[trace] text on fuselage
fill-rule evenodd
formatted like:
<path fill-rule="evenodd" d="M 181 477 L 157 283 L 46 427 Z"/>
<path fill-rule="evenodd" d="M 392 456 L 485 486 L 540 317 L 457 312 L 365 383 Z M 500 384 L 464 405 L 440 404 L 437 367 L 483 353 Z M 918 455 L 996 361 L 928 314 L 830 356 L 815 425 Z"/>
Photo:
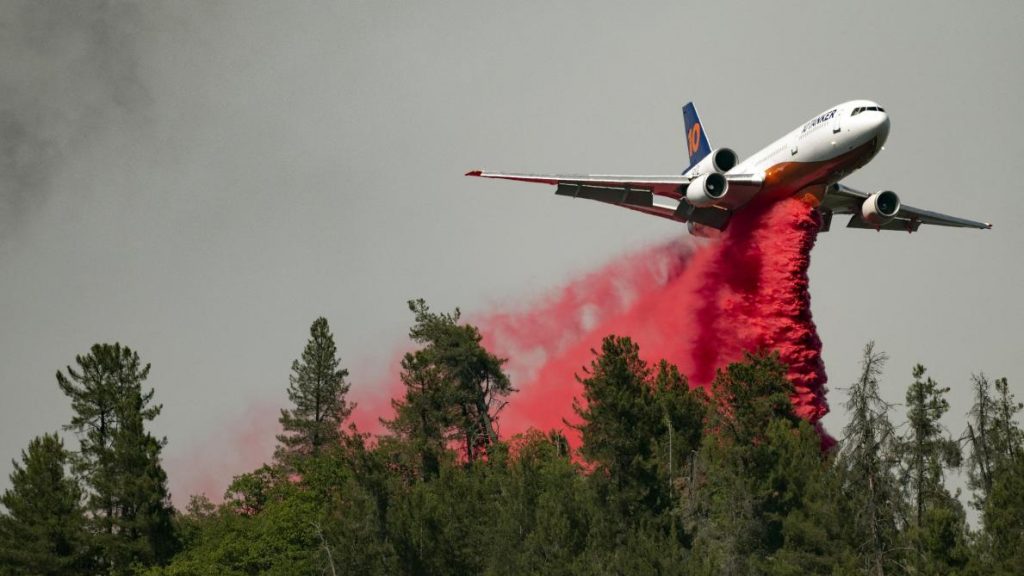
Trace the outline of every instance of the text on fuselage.
<path fill-rule="evenodd" d="M 804 133 L 825 122 L 835 117 L 837 113 L 838 109 L 833 109 L 822 114 L 805 124 L 801 132 Z"/>

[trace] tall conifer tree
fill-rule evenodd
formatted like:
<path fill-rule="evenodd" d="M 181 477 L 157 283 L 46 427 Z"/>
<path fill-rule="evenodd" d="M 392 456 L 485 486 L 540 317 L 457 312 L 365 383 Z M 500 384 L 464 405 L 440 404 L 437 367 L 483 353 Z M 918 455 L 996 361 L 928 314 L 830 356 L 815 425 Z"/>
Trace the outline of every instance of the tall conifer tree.
<path fill-rule="evenodd" d="M 711 385 L 712 397 L 704 440 L 696 459 L 686 500 L 693 500 L 684 507 L 694 532 L 692 563 L 697 573 L 748 574 L 823 574 L 849 552 L 838 541 L 838 514 L 832 499 L 833 485 L 817 431 L 794 413 L 791 401 L 793 386 L 786 377 L 787 368 L 776 355 L 752 355 L 719 371 Z"/>
<path fill-rule="evenodd" d="M 907 429 L 896 445 L 901 461 L 900 481 L 909 505 L 908 528 L 907 534 L 914 553 L 911 563 L 917 573 L 947 573 L 966 564 L 966 519 L 959 501 L 944 486 L 945 470 L 959 466 L 961 458 L 959 444 L 945 433 L 941 418 L 950 408 L 945 396 L 949 389 L 941 387 L 931 378 L 925 376 L 925 367 L 919 364 L 913 368 L 913 380 L 906 393 Z"/>
<path fill-rule="evenodd" d="M 674 366 L 664 361 L 659 363 L 656 370 L 639 356 L 639 347 L 628 337 L 608 336 L 603 340 L 601 350 L 590 365 L 585 378 L 578 378 L 583 387 L 583 398 L 574 401 L 573 409 L 582 422 L 577 426 L 582 438 L 581 454 L 610 480 L 609 495 L 620 520 L 649 522 L 653 519 L 666 526 L 675 526 L 665 513 L 672 505 L 673 483 L 686 458 L 699 447 L 705 407 L 703 394 L 691 392 L 686 380 Z"/>
<path fill-rule="evenodd" d="M 476 327 L 459 323 L 461 315 L 458 309 L 451 313 L 436 313 L 431 311 L 423 299 L 409 301 L 409 308 L 415 315 L 415 323 L 410 330 L 410 339 L 423 346 L 419 350 L 406 354 L 402 361 L 402 380 L 407 389 L 402 400 L 392 401 L 397 416 L 384 424 L 397 435 L 413 444 L 420 457 L 422 474 L 429 477 L 436 473 L 439 460 L 449 441 L 456 442 L 468 461 L 473 461 L 486 454 L 489 447 L 498 441 L 496 422 L 497 414 L 505 404 L 505 398 L 514 390 L 503 370 L 505 360 L 492 354 L 481 345 L 482 337 Z"/>
<path fill-rule="evenodd" d="M 160 454 L 164 441 L 155 438 L 145 430 L 145 423 L 159 415 L 162 406 L 152 404 L 154 390 L 143 391 L 143 384 L 150 371 L 150 364 L 142 365 L 139 355 L 130 348 L 116 344 L 95 344 L 88 355 L 75 357 L 78 368 L 67 367 L 67 375 L 57 372 L 58 387 L 72 400 L 74 415 L 66 428 L 77 433 L 81 447 L 75 463 L 86 483 L 88 498 L 86 507 L 104 570 L 113 574 L 128 574 L 137 563 L 144 566 L 162 563 L 170 557 L 176 548 L 176 541 L 171 521 L 172 509 L 164 471 L 160 462 Z"/>
<path fill-rule="evenodd" d="M 324 447 L 337 446 L 341 433 L 341 427 L 354 407 L 346 399 L 350 386 L 345 380 L 349 371 L 341 368 L 334 339 L 326 319 L 321 317 L 312 322 L 310 336 L 300 359 L 293 361 L 288 396 L 293 405 L 292 409 L 282 409 L 279 421 L 285 431 L 277 437 L 280 444 L 277 453 L 278 459 L 284 461 L 305 455 L 318 455 Z"/>
<path fill-rule="evenodd" d="M 897 438 L 895 428 L 889 418 L 890 405 L 880 397 L 879 380 L 888 357 L 884 352 L 876 351 L 874 342 L 869 342 L 864 348 L 861 375 L 849 389 L 846 405 L 850 420 L 844 429 L 837 466 L 842 477 L 843 500 L 850 514 L 850 533 L 861 557 L 863 570 L 868 574 L 880 576 L 899 566 L 898 525 L 902 507 L 895 474 Z"/>
<path fill-rule="evenodd" d="M 969 449 L 968 463 L 969 483 L 974 492 L 973 505 L 982 512 L 983 531 L 978 539 L 978 559 L 983 570 L 990 573 L 1009 574 L 1018 571 L 1024 560 L 1024 453 L 1024 431 L 1016 420 L 1023 407 L 1010 392 L 1007 378 L 999 378 L 992 383 L 982 374 L 972 378 L 975 392 L 975 403 L 970 412 L 966 437 Z"/>
<path fill-rule="evenodd" d="M 975 395 L 975 402 L 969 413 L 969 421 L 965 438 L 969 445 L 968 467 L 970 485 L 977 493 L 973 504 L 981 510 L 992 489 L 995 474 L 1022 457 L 1021 452 L 1024 441 L 1024 434 L 1015 421 L 1023 406 L 1009 393 L 1009 386 L 1006 378 L 997 379 L 994 384 L 995 390 L 984 374 L 972 376 L 972 384 Z"/>

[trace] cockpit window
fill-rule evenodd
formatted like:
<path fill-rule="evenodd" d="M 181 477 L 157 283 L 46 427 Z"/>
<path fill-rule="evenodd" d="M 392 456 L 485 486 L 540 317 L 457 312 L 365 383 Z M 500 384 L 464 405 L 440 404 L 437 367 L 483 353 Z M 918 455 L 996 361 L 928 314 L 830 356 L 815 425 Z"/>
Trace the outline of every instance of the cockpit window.
<path fill-rule="evenodd" d="M 869 106 L 865 107 L 861 107 L 855 108 L 851 114 L 851 116 L 856 116 L 862 112 L 871 111 L 875 111 L 884 112 L 883 108 L 876 106 Z"/>

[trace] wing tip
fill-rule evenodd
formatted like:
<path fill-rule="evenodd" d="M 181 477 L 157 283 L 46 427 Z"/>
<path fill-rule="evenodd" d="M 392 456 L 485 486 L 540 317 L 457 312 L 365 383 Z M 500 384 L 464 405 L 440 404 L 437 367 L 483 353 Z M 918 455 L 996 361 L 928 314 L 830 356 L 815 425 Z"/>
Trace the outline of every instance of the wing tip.
<path fill-rule="evenodd" d="M 471 170 L 465 174 L 465 176 L 469 176 L 480 177 L 484 174 L 482 170 Z"/>

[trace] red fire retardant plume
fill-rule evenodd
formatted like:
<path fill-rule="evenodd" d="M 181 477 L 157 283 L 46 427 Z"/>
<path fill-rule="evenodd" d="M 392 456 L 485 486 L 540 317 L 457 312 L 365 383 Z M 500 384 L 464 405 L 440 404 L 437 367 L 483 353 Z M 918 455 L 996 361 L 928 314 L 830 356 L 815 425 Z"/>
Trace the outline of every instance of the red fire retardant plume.
<path fill-rule="evenodd" d="M 573 422 L 572 399 L 582 392 L 574 376 L 589 364 L 602 338 L 609 334 L 633 337 L 645 359 L 653 363 L 663 358 L 677 365 L 694 386 L 708 387 L 718 369 L 743 358 L 745 351 L 775 350 L 789 367 L 788 376 L 795 388 L 792 403 L 800 416 L 815 424 L 827 413 L 826 376 L 820 354 L 821 344 L 811 317 L 807 274 L 810 253 L 821 223 L 812 207 L 796 198 L 737 211 L 723 237 L 696 248 L 686 240 L 667 243 L 623 256 L 601 269 L 569 283 L 553 295 L 521 311 L 493 314 L 474 320 L 485 336 L 484 344 L 496 354 L 509 358 L 508 369 L 519 392 L 512 396 L 499 421 L 504 437 L 533 428 L 565 428 L 563 418 Z"/>
<path fill-rule="evenodd" d="M 508 370 L 518 391 L 500 415 L 499 424 L 504 438 L 531 429 L 565 429 L 564 420 L 574 421 L 571 401 L 582 392 L 574 376 L 590 363 L 604 336 L 611 334 L 633 337 L 647 361 L 667 360 L 677 365 L 695 386 L 708 386 L 718 369 L 742 358 L 745 351 L 778 350 L 796 390 L 792 400 L 798 414 L 815 424 L 827 413 L 825 374 L 820 355 L 821 344 L 811 318 L 807 274 L 809 258 L 820 224 L 815 212 L 802 201 L 791 199 L 762 206 L 750 206 L 736 213 L 725 235 L 698 247 L 688 237 L 631 253 L 571 282 L 548 297 L 524 309 L 468 319 L 482 330 L 485 345 L 493 352 L 509 359 Z M 272 452 L 273 436 L 265 428 L 237 427 L 241 432 L 224 440 L 237 448 L 189 456 L 191 477 L 178 477 L 175 494 L 206 493 L 216 499 L 226 483 L 223 479 L 256 467 Z M 352 390 L 358 406 L 350 418 L 362 432 L 382 433 L 379 417 L 391 418 L 390 398 L 402 397 L 397 356 L 384 383 Z M 274 420 L 277 409 L 262 408 L 261 416 L 244 420 L 266 422 Z M 236 455 L 237 462 L 222 459 L 225 452 Z M 823 434 L 825 447 L 832 441 Z"/>

